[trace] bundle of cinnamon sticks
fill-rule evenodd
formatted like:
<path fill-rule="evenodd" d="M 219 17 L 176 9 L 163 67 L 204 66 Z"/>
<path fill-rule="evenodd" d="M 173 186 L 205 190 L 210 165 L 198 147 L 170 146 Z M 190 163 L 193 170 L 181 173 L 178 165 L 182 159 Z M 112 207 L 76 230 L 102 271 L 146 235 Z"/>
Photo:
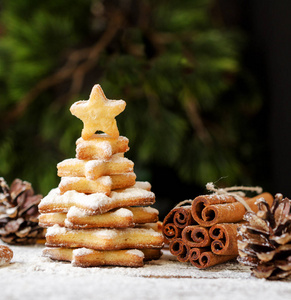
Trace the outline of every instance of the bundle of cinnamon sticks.
<path fill-rule="evenodd" d="M 176 256 L 179 261 L 184 262 L 189 262 L 196 267 L 200 269 L 204 269 L 233 259 L 238 256 L 237 241 L 237 228 L 243 221 L 243 217 L 246 211 L 245 206 L 239 202 L 233 195 L 226 195 L 212 194 L 206 195 L 198 196 L 188 205 L 173 208 L 164 219 L 163 224 L 163 232 L 165 239 L 169 244 L 169 249 L 172 254 Z M 252 198 L 244 198 L 246 205 L 256 213 L 259 208 L 255 205 L 256 199 L 263 198 L 271 205 L 273 202 L 273 196 L 268 193 L 262 193 L 257 196 Z"/>

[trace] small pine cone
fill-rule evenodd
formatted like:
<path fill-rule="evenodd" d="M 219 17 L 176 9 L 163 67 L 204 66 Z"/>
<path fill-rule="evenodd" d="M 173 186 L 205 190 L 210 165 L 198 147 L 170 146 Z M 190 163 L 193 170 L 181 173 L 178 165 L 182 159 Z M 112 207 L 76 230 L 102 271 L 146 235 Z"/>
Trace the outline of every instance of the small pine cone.
<path fill-rule="evenodd" d="M 283 198 L 282 194 L 276 194 L 272 207 L 270 208 L 268 204 L 263 198 L 259 199 L 257 203 L 259 210 L 256 214 L 252 212 L 247 212 L 244 217 L 247 223 L 238 228 L 238 232 L 240 239 L 238 242 L 239 255 L 238 260 L 242 264 L 250 266 L 253 273 L 257 278 L 276 279 L 283 279 L 291 276 L 291 200 L 287 198 Z"/>
<path fill-rule="evenodd" d="M 39 214 L 38 209 L 38 205 L 43 195 L 34 195 L 34 192 L 30 183 L 17 179 L 13 181 L 10 188 L 2 177 L 0 177 L 0 238 L 5 242 L 9 244 L 18 245 L 34 244 L 37 240 L 43 236 L 43 229 L 38 224 L 38 218 Z"/>

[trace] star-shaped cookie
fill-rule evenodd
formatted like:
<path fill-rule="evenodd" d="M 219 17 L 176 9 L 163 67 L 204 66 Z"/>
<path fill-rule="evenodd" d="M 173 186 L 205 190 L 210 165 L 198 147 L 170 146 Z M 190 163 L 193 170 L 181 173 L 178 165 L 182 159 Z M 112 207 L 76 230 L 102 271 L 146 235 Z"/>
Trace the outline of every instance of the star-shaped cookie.
<path fill-rule="evenodd" d="M 118 115 L 124 110 L 126 105 L 125 101 L 121 100 L 108 100 L 105 95 L 100 85 L 98 84 L 93 86 L 89 99 L 84 101 L 79 101 L 73 104 L 70 109 L 71 113 L 83 121 L 84 126 L 81 134 L 83 139 L 86 140 L 90 138 L 96 131 L 102 131 L 109 135 L 113 137 L 118 137 L 119 133 L 115 118 Z"/>

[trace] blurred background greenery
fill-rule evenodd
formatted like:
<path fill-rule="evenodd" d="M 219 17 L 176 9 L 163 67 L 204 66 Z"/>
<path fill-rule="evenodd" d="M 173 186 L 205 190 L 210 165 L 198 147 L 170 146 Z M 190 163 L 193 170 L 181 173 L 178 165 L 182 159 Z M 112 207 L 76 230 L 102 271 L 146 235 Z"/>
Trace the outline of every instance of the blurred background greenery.
<path fill-rule="evenodd" d="M 124 99 L 127 103 L 126 109 L 117 119 L 120 134 L 129 137 L 130 151 L 125 155 L 134 161 L 138 180 L 150 180 L 157 197 L 156 207 L 160 209 L 162 218 L 178 201 L 192 198 L 205 191 L 205 183 L 220 180 L 217 185 L 261 185 L 267 190 L 270 178 L 266 174 L 265 158 L 267 154 L 265 136 L 261 133 L 264 126 L 264 101 L 256 80 L 244 60 L 250 37 L 241 29 L 226 22 L 222 1 L 204 0 L 163 1 L 142 0 L 138 1 L 128 0 L 103 1 L 93 0 L 77 0 L 70 4 L 64 0 L 40 1 L 36 0 L 16 1 L 3 0 L 1 6 L 0 41 L 0 173 L 10 184 L 15 177 L 32 182 L 35 191 L 44 194 L 58 185 L 59 179 L 56 174 L 56 163 L 75 156 L 75 141 L 81 134 L 82 122 L 70 114 L 69 108 L 74 101 L 88 98 L 93 84 L 100 83 L 108 99 Z"/>

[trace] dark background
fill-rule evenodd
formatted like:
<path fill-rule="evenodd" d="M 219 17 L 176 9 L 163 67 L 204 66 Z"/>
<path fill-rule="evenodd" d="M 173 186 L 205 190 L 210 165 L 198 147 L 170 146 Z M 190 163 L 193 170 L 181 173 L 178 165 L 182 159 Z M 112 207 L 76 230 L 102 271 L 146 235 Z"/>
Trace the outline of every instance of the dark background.
<path fill-rule="evenodd" d="M 290 197 L 291 193 L 290 179 L 289 177 L 291 166 L 290 154 L 291 144 L 290 133 L 291 123 L 290 114 L 291 110 L 290 93 L 290 78 L 291 63 L 290 59 L 291 49 L 290 31 L 291 25 L 290 11 L 291 7 L 290 1 L 264 1 L 264 6 L 261 1 L 247 1 L 247 5 L 242 9 L 242 25 L 249 34 L 250 38 L 250 49 L 245 58 L 249 60 L 249 64 L 259 83 L 265 100 L 268 104 L 266 111 L 268 130 L 266 137 L 269 143 L 269 156 L 271 169 L 266 171 L 270 176 L 272 191 L 273 193 L 278 192 Z"/>
<path fill-rule="evenodd" d="M 221 11 L 227 26 L 239 29 L 246 35 L 248 42 L 243 54 L 243 64 L 250 70 L 257 82 L 264 101 L 263 109 L 258 116 L 258 122 L 260 129 L 260 133 L 265 141 L 262 156 L 258 160 L 257 168 L 261 168 L 262 180 L 268 187 L 268 191 L 273 194 L 280 193 L 287 197 L 291 197 L 291 180 L 290 176 L 291 164 L 291 100 L 290 82 L 291 78 L 291 2 L 287 0 L 274 1 L 270 0 L 263 1 L 259 0 L 219 0 Z M 170 170 L 158 168 L 154 174 L 153 188 L 158 185 L 157 198 L 163 200 L 171 187 L 179 185 L 179 190 L 172 199 L 171 206 L 178 202 L 204 192 L 201 188 L 191 185 L 183 184 Z M 169 206 L 165 206 L 166 199 L 160 203 L 161 216 L 165 214 Z M 160 178 L 164 178 L 162 184 Z"/>
<path fill-rule="evenodd" d="M 262 132 L 267 140 L 269 146 L 266 150 L 266 164 L 271 167 L 266 169 L 266 177 L 270 178 L 270 186 L 273 193 L 278 192 L 291 196 L 291 191 L 290 178 L 291 162 L 290 158 L 291 140 L 290 136 L 291 122 L 290 114 L 291 110 L 290 93 L 291 65 L 291 4 L 289 0 L 271 1 L 250 0 L 248 1 L 230 1 L 224 0 L 224 10 L 226 19 L 229 20 L 229 24 L 241 27 L 247 34 L 249 38 L 249 43 L 244 56 L 244 62 L 252 72 L 256 78 L 266 104 L 263 112 L 261 121 L 267 124 L 266 132 Z"/>

